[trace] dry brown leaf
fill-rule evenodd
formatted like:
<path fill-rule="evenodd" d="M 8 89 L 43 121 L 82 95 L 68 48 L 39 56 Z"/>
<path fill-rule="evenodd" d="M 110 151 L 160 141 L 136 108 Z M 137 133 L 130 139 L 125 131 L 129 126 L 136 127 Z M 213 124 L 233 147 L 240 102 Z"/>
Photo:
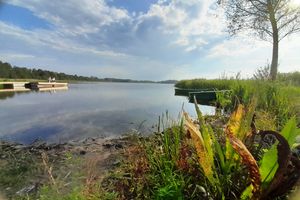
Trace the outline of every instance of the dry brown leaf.
<path fill-rule="evenodd" d="M 203 170 L 206 176 L 209 180 L 210 182 L 214 183 L 213 170 L 213 163 L 214 161 L 212 157 L 210 157 L 206 150 L 204 141 L 202 136 L 198 128 L 192 121 L 187 113 L 184 113 L 185 122 L 185 126 L 187 129 L 187 131 L 190 135 L 193 141 L 198 157 L 198 159 L 199 163 Z"/>
<path fill-rule="evenodd" d="M 237 138 L 231 131 L 227 126 L 226 130 L 225 130 L 227 138 L 229 139 L 230 143 L 235 151 L 239 154 L 242 159 L 243 165 L 244 163 L 247 167 L 249 171 L 251 183 L 253 187 L 252 194 L 253 194 L 252 199 L 259 199 L 259 198 L 261 194 L 261 179 L 259 171 L 259 168 L 256 161 L 245 145 L 244 145 L 242 141 Z"/>

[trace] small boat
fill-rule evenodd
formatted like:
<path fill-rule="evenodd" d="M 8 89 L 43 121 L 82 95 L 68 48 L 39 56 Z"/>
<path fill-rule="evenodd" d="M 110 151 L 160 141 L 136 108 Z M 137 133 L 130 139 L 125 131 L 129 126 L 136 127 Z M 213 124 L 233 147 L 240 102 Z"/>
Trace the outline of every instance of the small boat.
<path fill-rule="evenodd" d="M 206 105 L 210 105 L 214 104 L 217 99 L 217 94 L 220 93 L 224 93 L 231 92 L 231 90 L 206 90 L 208 91 L 194 92 L 190 92 L 189 95 L 189 101 L 190 103 L 194 103 L 194 99 L 195 97 L 198 104 Z"/>
<path fill-rule="evenodd" d="M 188 98 L 189 94 L 189 93 L 194 92 L 210 91 L 212 91 L 215 89 L 187 89 L 179 88 L 175 88 L 175 96 L 187 96 Z"/>

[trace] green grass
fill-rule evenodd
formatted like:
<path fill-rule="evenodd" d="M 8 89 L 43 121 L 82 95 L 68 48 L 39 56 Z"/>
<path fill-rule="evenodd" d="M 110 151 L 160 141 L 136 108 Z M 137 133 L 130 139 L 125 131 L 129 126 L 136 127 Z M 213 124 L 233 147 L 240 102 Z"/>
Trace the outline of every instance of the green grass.
<path fill-rule="evenodd" d="M 266 198 L 269 194 L 271 199 L 285 199 L 292 188 L 283 187 L 290 184 L 285 179 L 281 179 L 276 189 L 271 183 L 272 181 L 278 179 L 278 174 L 274 173 L 278 168 L 278 164 L 285 159 L 290 159 L 286 155 L 282 156 L 280 153 L 284 144 L 280 141 L 281 146 L 279 149 L 276 143 L 270 146 L 260 146 L 264 143 L 260 137 L 253 135 L 248 135 L 251 131 L 252 118 L 254 113 L 254 106 L 242 109 L 232 116 L 227 126 L 233 133 L 228 133 L 228 129 L 212 127 L 207 121 L 213 121 L 217 119 L 206 120 L 197 108 L 197 112 L 199 117 L 197 123 L 200 127 L 200 136 L 196 134 L 192 136 L 192 131 L 187 132 L 184 127 L 186 126 L 186 122 L 181 121 L 174 124 L 172 121 L 168 126 L 167 120 L 160 125 L 164 127 L 164 131 L 146 138 L 137 138 L 137 145 L 127 150 L 124 164 L 107 179 L 107 183 L 115 187 L 113 191 L 117 192 L 119 199 L 212 199 L 249 199 L 254 195 L 258 198 Z M 284 127 L 282 134 L 284 138 L 282 140 L 287 142 L 291 149 L 296 137 L 300 132 L 296 125 L 295 119 L 291 119 Z M 259 129 L 264 128 L 268 129 L 274 127 L 272 118 L 267 118 L 267 114 L 257 113 L 257 119 L 255 123 Z M 294 165 L 294 167 L 282 170 L 287 170 L 291 173 L 297 173 L 297 169 Z M 248 186 L 252 184 L 257 184 L 256 187 L 260 190 L 253 190 Z M 253 162 L 257 164 L 257 172 L 253 171 L 254 166 Z M 201 137 L 203 140 L 196 140 L 195 137 Z M 208 168 L 213 169 L 212 174 L 209 172 Z M 234 134 L 230 138 L 228 134 Z M 257 137 L 255 140 L 251 137 Z M 198 129 L 196 125 L 194 129 Z"/>
<path fill-rule="evenodd" d="M 30 151 L 29 149 L 25 150 L 16 151 L 13 149 L 0 149 L 0 155 L 1 159 L 0 166 L 0 192 L 3 192 L 9 199 L 24 200 L 33 200 L 37 199 L 46 200 L 82 200 L 115 199 L 116 194 L 112 192 L 107 192 L 101 189 L 97 179 L 94 179 L 96 173 L 99 173 L 94 162 L 89 160 L 84 160 L 77 155 L 69 152 L 64 155 L 56 156 L 58 155 L 46 154 L 45 158 L 39 153 Z M 38 188 L 28 194 L 17 194 L 22 188 L 27 187 L 35 184 Z M 42 163 L 44 158 L 46 164 Z"/>
<path fill-rule="evenodd" d="M 42 171 L 38 163 L 38 157 L 34 156 L 29 152 L 18 152 L 18 153 L 8 150 L 3 149 L 0 146 L 0 155 L 1 159 L 0 166 L 0 190 L 5 191 L 8 197 L 13 197 L 16 193 L 18 191 L 24 186 L 28 185 L 33 176 L 42 172 Z M 9 190 L 5 189 L 9 187 Z"/>
<path fill-rule="evenodd" d="M 231 96 L 223 97 L 219 97 L 219 103 L 227 110 L 232 111 L 238 103 L 242 103 L 246 105 L 250 102 L 252 97 L 255 96 L 257 99 L 257 109 L 263 111 L 270 113 L 276 119 L 278 130 L 280 130 L 284 124 L 288 121 L 288 119 L 294 115 L 296 115 L 298 119 L 298 122 L 300 122 L 300 87 L 292 84 L 288 84 L 282 81 L 272 82 L 267 81 L 251 80 L 243 80 L 225 79 L 223 80 L 219 79 L 213 80 L 197 79 L 192 80 L 184 80 L 179 82 L 174 86 L 181 88 L 192 88 L 197 89 L 214 88 L 218 90 L 227 89 L 232 90 Z M 291 83 L 297 83 L 295 81 Z"/>

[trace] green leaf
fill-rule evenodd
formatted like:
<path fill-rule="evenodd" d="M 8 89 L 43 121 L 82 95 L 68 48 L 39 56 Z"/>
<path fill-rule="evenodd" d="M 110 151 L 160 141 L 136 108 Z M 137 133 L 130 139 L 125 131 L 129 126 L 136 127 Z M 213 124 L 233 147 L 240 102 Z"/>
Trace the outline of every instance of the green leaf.
<path fill-rule="evenodd" d="M 246 200 L 251 199 L 252 195 L 253 186 L 251 185 L 249 185 L 242 193 L 241 197 L 239 198 L 242 200 Z"/>
<path fill-rule="evenodd" d="M 299 134 L 300 136 L 300 129 L 297 128 L 297 122 L 295 117 L 294 117 L 290 119 L 284 127 L 282 131 L 281 130 L 281 134 L 288 142 L 290 147 L 292 147 L 292 145 L 296 142 L 296 138 Z"/>
<path fill-rule="evenodd" d="M 277 151 L 276 145 L 273 145 L 263 156 L 261 160 L 260 166 L 260 170 L 261 178 L 263 182 L 263 186 L 268 184 L 273 178 L 277 170 L 278 167 L 277 158 L 278 160 Z"/>
<path fill-rule="evenodd" d="M 260 163 L 260 172 L 263 182 L 263 187 L 266 187 L 272 180 L 278 168 L 278 153 L 277 146 L 278 142 L 276 142 L 263 156 Z M 291 118 L 284 127 L 281 133 L 281 134 L 287 141 L 290 147 L 295 143 L 296 139 L 296 138 L 299 134 L 299 129 L 297 129 L 297 123 L 295 118 Z"/>

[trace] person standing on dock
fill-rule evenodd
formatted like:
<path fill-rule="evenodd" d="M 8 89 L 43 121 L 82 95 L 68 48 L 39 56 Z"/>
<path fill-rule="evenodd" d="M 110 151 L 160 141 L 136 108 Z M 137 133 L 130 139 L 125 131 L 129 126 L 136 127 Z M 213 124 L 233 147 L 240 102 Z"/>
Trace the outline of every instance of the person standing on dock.
<path fill-rule="evenodd" d="M 49 84 L 52 80 L 52 78 L 50 76 L 48 79 Z"/>
<path fill-rule="evenodd" d="M 54 76 L 52 79 L 52 82 L 55 82 L 56 81 Z"/>

